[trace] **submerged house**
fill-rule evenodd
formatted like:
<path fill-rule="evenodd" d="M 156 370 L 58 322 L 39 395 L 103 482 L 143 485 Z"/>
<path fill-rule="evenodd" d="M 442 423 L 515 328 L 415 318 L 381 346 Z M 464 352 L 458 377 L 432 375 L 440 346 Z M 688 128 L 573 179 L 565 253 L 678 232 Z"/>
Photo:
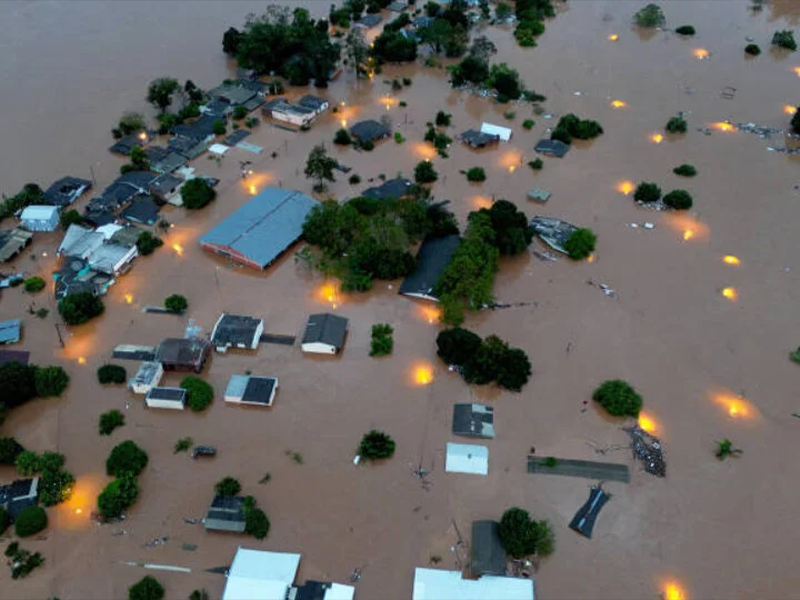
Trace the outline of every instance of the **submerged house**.
<path fill-rule="evenodd" d="M 262 109 L 262 113 L 264 117 L 288 123 L 297 126 L 304 126 L 308 125 L 316 119 L 319 113 L 311 108 L 289 102 L 284 97 L 279 97 L 265 104 Z"/>
<path fill-rule="evenodd" d="M 606 492 L 599 487 L 592 487 L 589 498 L 586 502 L 577 512 L 569 524 L 569 527 L 587 538 L 591 538 L 596 519 L 600 511 L 607 502 L 610 497 Z"/>
<path fill-rule="evenodd" d="M 264 327 L 263 319 L 246 316 L 234 315 L 223 313 L 214 326 L 211 336 L 211 343 L 218 352 L 225 353 L 228 348 L 246 349 L 257 350 Z"/>
<path fill-rule="evenodd" d="M 38 491 L 39 477 L 17 480 L 9 484 L 0 485 L 0 507 L 4 508 L 13 521 L 23 510 L 29 507 L 37 505 L 38 501 Z"/>
<path fill-rule="evenodd" d="M 150 361 L 143 361 L 140 366 L 134 377 L 129 381 L 128 386 L 131 391 L 136 394 L 147 394 L 153 388 L 159 384 L 163 376 L 164 371 L 161 363 Z"/>
<path fill-rule="evenodd" d="M 463 579 L 461 571 L 449 571 L 437 569 L 421 568 L 415 568 L 412 600 L 534 600 L 534 583 L 532 579 L 511 577 L 486 575 L 476 580 L 472 579 Z"/>
<path fill-rule="evenodd" d="M 329 102 L 323 98 L 311 95 L 307 95 L 300 98 L 297 103 L 298 105 L 311 110 L 317 115 L 319 115 L 326 111 L 329 107 Z"/>
<path fill-rule="evenodd" d="M 13 362 L 16 362 L 25 365 L 29 364 L 30 352 L 26 351 L 12 350 L 0 350 L 0 366 Z"/>
<path fill-rule="evenodd" d="M 456 233 L 442 237 L 435 237 L 427 236 L 423 242 L 417 254 L 415 268 L 404 280 L 399 289 L 399 294 L 433 301 L 439 301 L 433 291 L 435 286 L 449 264 L 460 242 L 460 237 Z"/>
<path fill-rule="evenodd" d="M 490 406 L 474 403 L 460 403 L 454 405 L 453 415 L 452 430 L 453 434 L 467 437 L 490 438 L 495 438 L 495 433 L 493 419 L 494 408 Z"/>
<path fill-rule="evenodd" d="M 317 203 L 301 192 L 277 188 L 267 188 L 223 220 L 199 239 L 199 243 L 204 250 L 224 256 L 235 262 L 256 269 L 263 270 L 275 260 L 302 235 L 302 227 L 306 217 Z"/>
<path fill-rule="evenodd" d="M 481 131 L 471 129 L 463 132 L 460 136 L 461 141 L 472 148 L 483 148 L 490 145 L 499 143 L 500 139 L 500 135 L 489 133 L 485 133 Z"/>
<path fill-rule="evenodd" d="M 43 194 L 44 200 L 53 205 L 61 207 L 67 206 L 73 203 L 92 187 L 91 181 L 86 180 L 70 176 L 66 176 L 54 182 Z"/>
<path fill-rule="evenodd" d="M 311 314 L 307 323 L 301 346 L 303 352 L 323 354 L 338 354 L 344 346 L 348 327 L 348 319 L 328 313 Z"/>
<path fill-rule="evenodd" d="M 246 526 L 246 520 L 244 504 L 246 498 L 242 497 L 221 496 L 215 495 L 205 517 L 203 520 L 203 524 L 206 531 L 222 531 L 238 533 L 244 533 Z"/>
<path fill-rule="evenodd" d="M 146 393 L 145 403 L 148 408 L 157 408 L 183 410 L 186 404 L 187 391 L 180 387 L 153 387 Z"/>
<path fill-rule="evenodd" d="M 500 540 L 498 522 L 490 520 L 473 521 L 471 542 L 472 556 L 470 567 L 473 575 L 477 577 L 484 575 L 495 575 L 504 576 L 507 571 L 507 558 L 505 549 Z"/>
<path fill-rule="evenodd" d="M 560 158 L 567 154 L 570 148 L 570 146 L 559 140 L 547 139 L 543 139 L 538 142 L 534 148 L 535 151 L 546 155 Z"/>
<path fill-rule="evenodd" d="M 396 178 L 385 181 L 382 185 L 366 189 L 360 196 L 381 200 L 392 198 L 397 199 L 401 199 L 411 195 L 413 183 L 409 180 L 404 178 Z"/>
<path fill-rule="evenodd" d="M 105 294 L 110 286 L 115 283 L 115 278 L 111 275 L 99 272 L 91 268 L 87 260 L 83 259 L 70 257 L 59 270 L 53 274 L 55 282 L 55 297 L 57 301 L 70 293 L 88 292 L 98 296 Z"/>
<path fill-rule="evenodd" d="M 480 133 L 496 136 L 502 141 L 506 142 L 510 140 L 513 135 L 513 131 L 509 128 L 504 127 L 485 122 L 481 126 Z"/>
<path fill-rule="evenodd" d="M 391 132 L 389 128 L 378 121 L 374 120 L 366 120 L 355 124 L 350 129 L 350 134 L 354 137 L 361 143 L 378 141 L 389 136 Z"/>
<path fill-rule="evenodd" d="M 158 200 L 163 203 L 169 202 L 172 197 L 179 193 L 180 189 L 185 182 L 184 180 L 166 172 L 153 180 L 148 189 L 149 193 Z"/>
<path fill-rule="evenodd" d="M 193 371 L 197 373 L 201 372 L 210 354 L 211 345 L 208 341 L 200 338 L 167 338 L 160 343 L 156 351 L 155 360 L 161 363 L 165 371 Z"/>
<path fill-rule="evenodd" d="M 0 231 L 0 262 L 7 262 L 19 254 L 30 244 L 33 237 L 32 233 L 21 229 L 15 229 Z"/>
<path fill-rule="evenodd" d="M 276 392 L 278 388 L 278 378 L 244 375 L 233 375 L 230 379 L 223 399 L 227 402 L 257 406 L 272 406 Z"/>
<path fill-rule="evenodd" d="M 556 250 L 568 255 L 564 245 L 569 238 L 578 228 L 570 223 L 553 218 L 541 217 L 537 216 L 531 220 L 529 226 L 547 245 Z"/>
<path fill-rule="evenodd" d="M 68 229 L 57 251 L 58 256 L 65 256 L 86 261 L 89 268 L 95 271 L 111 275 L 116 275 L 123 271 L 138 254 L 135 244 L 129 245 L 122 245 L 110 241 L 115 233 L 124 228 L 114 225 L 107 225 L 94 230 L 84 226 L 73 224 Z"/>
<path fill-rule="evenodd" d="M 446 451 L 445 472 L 462 473 L 488 475 L 488 459 L 489 455 L 488 448 L 484 446 L 447 443 Z"/>
<path fill-rule="evenodd" d="M 20 222 L 22 227 L 30 231 L 48 232 L 53 231 L 59 226 L 59 207 L 48 205 L 32 205 L 23 209 L 20 218 Z"/>
<path fill-rule="evenodd" d="M 129 221 L 149 226 L 153 225 L 158 221 L 159 217 L 160 206 L 151 195 L 143 195 L 138 197 L 127 207 L 119 215 Z"/>

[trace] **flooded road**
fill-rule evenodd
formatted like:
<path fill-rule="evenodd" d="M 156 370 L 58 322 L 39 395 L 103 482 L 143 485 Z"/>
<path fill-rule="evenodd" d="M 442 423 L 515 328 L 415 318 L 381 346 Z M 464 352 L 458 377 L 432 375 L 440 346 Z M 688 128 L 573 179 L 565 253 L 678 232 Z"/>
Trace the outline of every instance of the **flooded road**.
<path fill-rule="evenodd" d="M 794 240 L 800 213 L 798 158 L 765 150 L 785 141 L 711 127 L 725 120 L 786 128 L 785 105 L 798 102 L 800 55 L 769 49 L 772 32 L 800 23 L 800 3 L 775 1 L 753 14 L 745 2 L 664 4 L 668 28 L 692 23 L 699 34 L 686 40 L 667 31 L 644 34 L 629 25 L 641 2 L 568 2 L 533 49 L 517 48 L 510 29 L 485 29 L 500 51 L 493 59 L 518 69 L 528 87 L 547 96 L 545 120 L 525 104 L 502 106 L 449 88 L 444 69 L 390 66 L 369 82 L 345 72 L 324 94 L 342 108 L 299 135 L 262 124 L 248 140 L 266 149 L 258 156 L 234 149 L 218 164 L 201 155 L 192 166 L 221 180 L 217 201 L 197 214 L 169 207 L 163 216 L 175 224 L 156 253 L 139 259 L 108 293 L 104 317 L 70 330 L 59 348 L 52 294 L 2 290 L 0 318 L 25 318 L 23 347 L 37 364 L 62 363 L 73 378 L 64 398 L 36 400 L 12 413 L 1 431 L 37 451 L 58 449 L 79 481 L 70 503 L 52 510 L 47 539 L 21 544 L 46 555 L 46 566 L 13 584 L 3 569 L 0 598 L 120 598 L 147 571 L 124 563 L 156 563 L 191 568 L 193 573 L 154 572 L 173 599 L 200 587 L 219 598 L 225 579 L 204 570 L 229 564 L 237 546 L 303 553 L 298 579 L 345 581 L 358 566 L 357 598 L 410 598 L 414 569 L 441 555 L 443 568 L 457 568 L 455 527 L 468 538 L 472 519 L 498 518 L 516 504 L 553 523 L 557 548 L 534 575 L 540 598 L 653 598 L 675 583 L 691 598 L 796 597 L 793 554 L 800 536 L 785 524 L 794 515 L 800 469 L 791 451 L 798 436 L 797 368 L 786 355 L 800 343 L 794 327 L 800 290 Z M 594 263 L 542 262 L 530 254 L 503 261 L 494 289 L 498 300 L 531 305 L 471 315 L 465 325 L 484 335 L 494 333 L 528 352 L 535 374 L 520 394 L 467 386 L 435 358 L 436 331 L 423 306 L 396 295 L 398 282 L 379 282 L 369 295 L 327 299 L 321 280 L 287 255 L 263 274 L 234 268 L 201 252 L 196 239 L 265 185 L 312 191 L 302 171 L 308 151 L 321 141 L 363 181 L 355 187 L 339 173 L 329 195 L 347 198 L 430 157 L 439 175 L 433 196 L 447 200 L 463 225 L 469 211 L 506 197 L 531 216 L 556 216 L 598 232 Z M 0 187 L 9 195 L 31 180 L 46 185 L 61 175 L 96 176 L 98 191 L 113 181 L 123 160 L 107 152 L 111 128 L 124 110 L 143 110 L 148 80 L 170 75 L 209 88 L 234 72 L 219 45 L 225 29 L 264 7 L 262 2 L 37 2 L 0 4 L 0 69 L 6 118 L 0 121 Z M 255 354 L 214 355 L 204 375 L 217 392 L 213 406 L 202 415 L 143 409 L 140 398 L 121 388 L 99 386 L 95 373 L 119 343 L 156 345 L 163 337 L 182 335 L 188 318 L 141 313 L 174 292 L 189 298 L 189 316 L 208 333 L 222 311 L 263 316 L 268 333 L 301 335 L 307 314 L 329 309 L 350 319 L 350 336 L 340 359 L 309 359 L 295 347 L 261 345 Z M 645 475 L 625 449 L 599 456 L 594 449 L 628 443 L 621 424 L 581 407 L 601 380 L 625 378 L 643 395 L 646 413 L 665 445 L 667 479 Z M 581 538 L 566 526 L 588 495 L 588 480 L 526 474 L 524 457 L 533 445 L 539 455 L 630 463 L 632 484 L 606 483 L 613 497 L 598 519 L 593 540 Z M 444 474 L 444 448 L 451 437 L 452 404 L 473 399 L 495 405 L 496 440 L 491 440 L 488 477 Z M 134 439 L 151 457 L 140 479 L 140 496 L 125 522 L 101 527 L 90 522 L 109 450 L 124 439 Z M 203 517 L 217 480 L 234 475 L 267 513 L 273 525 L 266 540 L 208 533 L 182 519 Z M 443 160 L 422 142 L 426 124 L 441 109 L 453 114 L 450 136 L 486 121 L 515 128 L 511 142 L 477 154 L 456 142 Z M 606 134 L 533 172 L 527 167 L 537 140 L 568 111 L 602 122 Z M 230 374 L 246 372 L 279 377 L 281 386 L 272 410 L 226 407 L 222 397 Z M 341 124 L 387 115 L 407 142 L 383 141 L 371 154 L 329 144 Z M 644 180 L 692 192 L 696 206 L 684 216 L 639 209 L 619 186 Z M 352 459 L 361 434 L 372 428 L 384 429 L 397 441 L 397 455 L 385 464 L 353 467 Z M 47 234 L 14 263 L 18 269 L 50 277 L 60 234 Z M 370 328 L 381 321 L 394 325 L 394 353 L 383 360 L 368 357 Z M 171 449 L 184 435 L 219 449 L 218 457 L 202 463 Z M 127 423 L 108 438 L 97 435 L 97 415 L 114 407 L 124 411 Z M 652 139 L 679 110 L 688 113 L 688 134 Z M 745 455 L 721 463 L 714 458 L 714 442 L 728 437 Z M 532 186 L 553 191 L 545 207 L 524 199 Z M 459 171 L 483 166 L 487 182 L 471 185 Z M 413 372 L 420 363 L 433 367 L 433 381 L 419 386 Z M 670 171 L 683 162 L 697 166 L 697 178 L 681 179 Z M 246 183 L 239 178 L 239 160 L 253 160 L 254 177 Z M 411 76 L 414 84 L 394 93 L 384 80 Z M 43 321 L 26 314 L 32 301 L 52 311 Z M 419 466 L 432 471 L 427 492 L 413 473 Z M 764 51 L 755 59 L 744 57 L 748 36 Z M 617 300 L 585 282 L 590 279 L 614 288 Z M 149 539 L 169 536 L 164 546 L 145 548 Z M 306 2 L 319 16 L 329 3 Z M 286 451 L 302 453 L 303 464 L 294 463 Z M 527 117 L 537 122 L 530 132 L 520 126 Z M 12 469 L 2 468 L 0 481 L 12 479 Z"/>

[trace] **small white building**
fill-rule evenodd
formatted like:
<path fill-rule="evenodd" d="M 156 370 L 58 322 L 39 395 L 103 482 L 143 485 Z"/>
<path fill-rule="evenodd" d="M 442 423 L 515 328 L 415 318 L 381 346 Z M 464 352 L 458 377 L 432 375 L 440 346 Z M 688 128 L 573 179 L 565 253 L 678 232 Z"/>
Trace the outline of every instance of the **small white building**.
<path fill-rule="evenodd" d="M 224 400 L 227 402 L 257 406 L 271 406 L 278 388 L 278 378 L 256 376 L 240 375 L 233 375 L 230 380 L 225 393 Z"/>
<path fill-rule="evenodd" d="M 255 350 L 258 346 L 264 327 L 263 319 L 259 319 L 254 317 L 235 315 L 223 313 L 216 323 L 212 331 L 211 342 L 218 352 L 225 353 L 228 348 L 247 349 Z"/>
<path fill-rule="evenodd" d="M 493 576 L 485 575 L 476 580 L 463 579 L 460 571 L 451 571 L 423 568 L 415 568 L 412 600 L 535 600 L 533 579 L 499 576 Z"/>
<path fill-rule="evenodd" d="M 148 392 L 145 401 L 147 408 L 159 408 L 181 410 L 185 409 L 186 399 L 186 390 L 178 387 L 152 387 Z"/>
<path fill-rule="evenodd" d="M 489 454 L 487 446 L 447 443 L 445 471 L 448 472 L 488 475 L 488 460 Z"/>
<path fill-rule="evenodd" d="M 30 231 L 41 231 L 46 232 L 53 231 L 59 226 L 59 207 L 55 206 L 37 205 L 33 205 L 25 208 L 22 212 L 20 218 L 21 226 Z"/>
<path fill-rule="evenodd" d="M 328 313 L 310 315 L 301 345 L 302 352 L 324 354 L 337 354 L 343 348 L 347 333 L 348 319 Z"/>
<path fill-rule="evenodd" d="M 160 383 L 164 372 L 161 363 L 149 361 L 141 362 L 139 369 L 133 378 L 129 382 L 128 386 L 131 391 L 136 394 L 146 394 Z"/>
<path fill-rule="evenodd" d="M 508 128 L 484 122 L 481 126 L 480 132 L 489 135 L 498 136 L 501 141 L 509 141 L 513 135 L 513 131 Z"/>

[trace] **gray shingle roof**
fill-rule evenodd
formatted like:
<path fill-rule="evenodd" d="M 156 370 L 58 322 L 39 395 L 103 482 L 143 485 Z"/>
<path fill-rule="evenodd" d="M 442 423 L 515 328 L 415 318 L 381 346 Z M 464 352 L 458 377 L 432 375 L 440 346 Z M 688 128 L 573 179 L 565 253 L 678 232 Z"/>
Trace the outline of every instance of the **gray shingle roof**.
<path fill-rule="evenodd" d="M 483 147 L 491 143 L 495 143 L 499 142 L 499 136 L 482 132 L 478 130 L 470 129 L 462 133 L 460 137 L 462 141 L 472 147 L 478 148 Z"/>
<path fill-rule="evenodd" d="M 60 206 L 67 206 L 76 200 L 85 192 L 92 187 L 91 181 L 86 180 L 70 176 L 66 176 L 56 181 L 44 192 L 43 196 L 47 203 Z"/>
<path fill-rule="evenodd" d="M 488 520 L 486 521 L 472 521 L 472 555 L 471 568 L 473 576 L 490 575 L 506 575 L 506 553 L 501 543 L 498 531 L 499 527 L 498 522 Z"/>
<path fill-rule="evenodd" d="M 152 387 L 147 395 L 147 399 L 152 399 L 174 401 L 184 401 L 186 397 L 186 389 L 175 387 Z"/>
<path fill-rule="evenodd" d="M 250 347 L 253 342 L 260 324 L 263 320 L 253 317 L 227 314 L 223 314 L 213 329 L 211 341 L 214 346 L 241 346 Z"/>
<path fill-rule="evenodd" d="M 542 139 L 535 146 L 535 151 L 543 154 L 558 157 L 562 157 L 569 151 L 570 146 L 558 140 L 552 140 Z"/>
<path fill-rule="evenodd" d="M 314 343 L 321 343 L 330 345 L 338 349 L 343 347 L 347 331 L 348 319 L 328 313 L 320 313 L 318 314 L 313 314 L 309 317 L 303 339 L 301 344 Z"/>
<path fill-rule="evenodd" d="M 459 235 L 455 234 L 438 238 L 426 237 L 417 254 L 415 269 L 406 277 L 399 289 L 399 294 L 419 296 L 435 299 L 433 295 L 433 289 L 449 263 L 460 241 Z"/>
<path fill-rule="evenodd" d="M 411 193 L 412 182 L 404 178 L 396 178 L 384 182 L 382 185 L 366 189 L 361 195 L 365 197 L 377 199 L 398 198 L 403 198 Z"/>
<path fill-rule="evenodd" d="M 301 236 L 303 223 L 317 202 L 300 192 L 276 188 L 267 188 L 226 218 L 200 238 L 199 243 L 209 249 L 242 256 L 251 263 L 263 269 L 272 262 L 289 246 Z"/>
<path fill-rule="evenodd" d="M 374 120 L 366 120 L 355 124 L 350 128 L 350 133 L 360 141 L 362 142 L 369 141 L 375 141 L 389 135 L 391 130 L 379 122 Z"/>
<path fill-rule="evenodd" d="M 458 435 L 471 437 L 494 438 L 495 434 L 493 423 L 493 407 L 478 404 L 468 403 L 461 403 L 454 405 L 452 429 L 453 434 Z"/>
<path fill-rule="evenodd" d="M 205 530 L 216 530 L 236 532 L 243 532 L 245 528 L 246 522 L 243 497 L 235 497 L 215 496 L 207 513 L 204 523 Z"/>

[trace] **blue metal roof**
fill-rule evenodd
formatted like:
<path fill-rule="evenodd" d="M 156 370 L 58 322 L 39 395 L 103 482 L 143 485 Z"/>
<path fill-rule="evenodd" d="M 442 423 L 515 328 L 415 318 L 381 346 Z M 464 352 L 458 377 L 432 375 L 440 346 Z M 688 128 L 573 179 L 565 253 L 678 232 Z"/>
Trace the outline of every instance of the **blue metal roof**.
<path fill-rule="evenodd" d="M 15 319 L 0 323 L 0 344 L 15 343 L 20 340 L 21 332 L 21 320 Z"/>
<path fill-rule="evenodd" d="M 212 244 L 240 254 L 263 268 L 268 265 L 301 236 L 303 223 L 317 202 L 300 192 L 278 188 L 267 188 L 234 212 L 199 239 L 201 245 Z"/>

